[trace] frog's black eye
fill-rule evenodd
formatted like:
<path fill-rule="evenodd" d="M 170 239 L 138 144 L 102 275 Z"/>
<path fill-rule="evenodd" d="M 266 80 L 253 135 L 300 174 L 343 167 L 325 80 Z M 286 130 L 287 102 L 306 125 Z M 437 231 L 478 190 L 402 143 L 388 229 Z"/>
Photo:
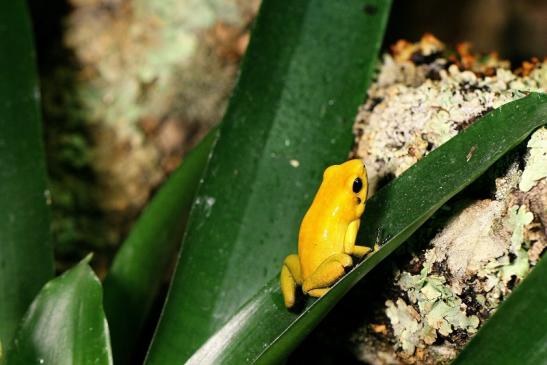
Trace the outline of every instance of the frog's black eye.
<path fill-rule="evenodd" d="M 355 193 L 359 193 L 361 190 L 363 186 L 363 182 L 362 181 L 359 177 L 355 179 L 353 183 L 353 192 Z"/>

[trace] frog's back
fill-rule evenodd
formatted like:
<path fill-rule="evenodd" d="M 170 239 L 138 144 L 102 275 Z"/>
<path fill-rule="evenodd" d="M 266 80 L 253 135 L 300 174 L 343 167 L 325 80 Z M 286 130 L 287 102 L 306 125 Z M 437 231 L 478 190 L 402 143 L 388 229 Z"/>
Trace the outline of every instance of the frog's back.
<path fill-rule="evenodd" d="M 334 254 L 343 252 L 344 237 L 348 223 L 341 222 L 337 215 L 336 203 L 330 199 L 326 199 L 321 202 L 314 202 L 306 214 L 302 222 L 299 234 L 298 251 L 301 263 L 302 274 L 304 279 L 311 275 L 319 265 L 329 257 Z M 320 193 L 315 198 L 320 198 Z"/>

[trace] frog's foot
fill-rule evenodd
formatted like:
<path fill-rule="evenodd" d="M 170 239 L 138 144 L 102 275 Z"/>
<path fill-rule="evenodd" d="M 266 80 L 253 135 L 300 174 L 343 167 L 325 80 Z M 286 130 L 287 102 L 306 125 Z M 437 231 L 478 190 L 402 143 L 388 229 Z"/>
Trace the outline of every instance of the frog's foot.
<path fill-rule="evenodd" d="M 302 285 L 301 272 L 300 263 L 298 255 L 294 254 L 288 256 L 285 258 L 281 272 L 280 280 L 281 282 L 281 289 L 284 299 L 285 307 L 290 308 L 294 305 L 295 301 L 295 294 L 297 285 Z"/>
<path fill-rule="evenodd" d="M 321 297 L 327 293 L 330 289 L 330 286 L 329 288 L 315 289 L 310 290 L 307 294 L 313 297 L 317 297 L 317 298 Z"/>
<path fill-rule="evenodd" d="M 343 253 L 339 253 L 331 256 L 321 263 L 313 273 L 303 282 L 302 289 L 305 294 L 315 289 L 327 289 L 341 277 L 345 274 L 345 268 L 352 266 L 353 262 L 351 256 Z"/>
<path fill-rule="evenodd" d="M 373 250 L 369 247 L 365 246 L 360 246 L 356 245 L 353 247 L 352 254 L 352 255 L 357 257 L 360 258 L 364 257 L 366 255 L 372 251 Z"/>

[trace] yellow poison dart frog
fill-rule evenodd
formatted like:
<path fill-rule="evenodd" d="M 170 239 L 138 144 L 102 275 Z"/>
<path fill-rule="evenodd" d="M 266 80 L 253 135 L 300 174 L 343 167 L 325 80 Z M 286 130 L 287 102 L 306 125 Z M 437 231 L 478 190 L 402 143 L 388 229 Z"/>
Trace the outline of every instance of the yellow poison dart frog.
<path fill-rule="evenodd" d="M 328 167 L 323 174 L 323 180 L 310 207 L 305 215 L 300 227 L 298 243 L 298 254 L 292 254 L 285 258 L 281 272 L 281 287 L 286 307 L 290 308 L 294 305 L 296 287 L 301 286 L 304 293 L 316 297 L 322 297 L 337 280 L 343 276 L 346 268 L 350 267 L 353 263 L 352 256 L 361 258 L 372 250 L 368 247 L 355 245 L 356 236 L 360 225 L 360 218 L 364 211 L 368 187 L 366 170 L 362 161 L 355 159 L 341 164 Z"/>

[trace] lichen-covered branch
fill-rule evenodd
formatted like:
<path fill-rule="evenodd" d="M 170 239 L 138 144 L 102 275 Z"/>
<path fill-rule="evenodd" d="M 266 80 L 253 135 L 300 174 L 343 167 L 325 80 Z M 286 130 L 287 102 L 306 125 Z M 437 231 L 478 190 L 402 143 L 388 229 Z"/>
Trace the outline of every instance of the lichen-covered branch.
<path fill-rule="evenodd" d="M 547 128 L 535 132 L 528 142 L 526 150 L 515 152 L 490 173 L 495 177 L 495 184 L 481 186 L 481 196 L 458 197 L 445 206 L 443 221 L 433 218 L 421 231 L 436 230 L 432 236 L 416 234 L 413 251 L 406 260 L 400 260 L 384 295 L 382 315 L 363 325 L 354 335 L 355 351 L 361 359 L 369 363 L 441 363 L 450 361 L 538 261 L 546 246 L 547 169 Z M 398 176 L 424 156 L 470 125 L 479 116 L 510 101 L 523 97 L 530 91 L 547 91 L 547 64 L 534 60 L 513 73 L 507 63 L 493 55 L 483 58 L 470 54 L 468 46 L 460 46 L 457 53 L 449 54 L 443 44 L 427 34 L 419 43 L 400 42 L 393 47 L 393 53 L 385 56 L 376 81 L 369 91 L 369 99 L 360 110 L 355 126 L 357 138 L 354 155 L 363 159 L 367 165 L 373 192 L 385 181 Z"/>

